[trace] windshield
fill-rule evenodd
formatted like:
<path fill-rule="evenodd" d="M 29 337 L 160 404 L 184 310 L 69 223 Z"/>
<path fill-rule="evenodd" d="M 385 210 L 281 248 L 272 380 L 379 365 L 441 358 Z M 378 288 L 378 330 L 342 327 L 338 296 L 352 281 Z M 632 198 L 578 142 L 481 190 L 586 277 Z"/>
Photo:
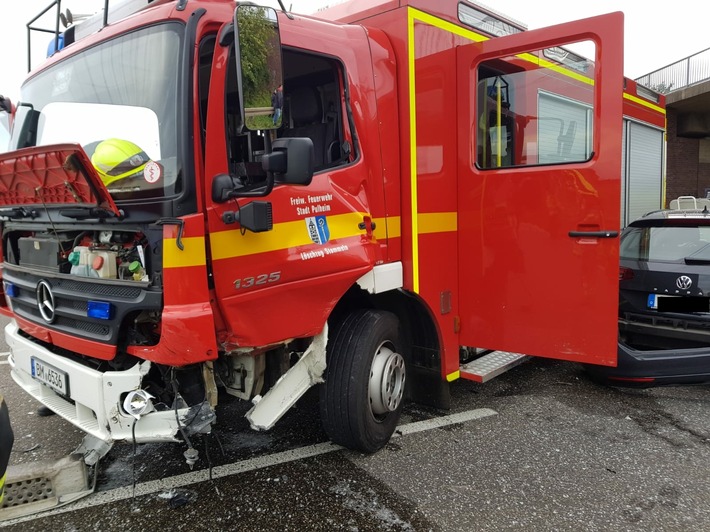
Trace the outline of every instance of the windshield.
<path fill-rule="evenodd" d="M 114 199 L 154 198 L 173 195 L 180 190 L 181 164 L 178 154 L 178 103 L 179 64 L 183 25 L 172 23 L 145 28 L 111 40 L 70 57 L 29 80 L 22 88 L 10 145 L 11 149 L 60 143 L 78 143 L 84 148 Z"/>
<path fill-rule="evenodd" d="M 687 259 L 703 260 L 710 260 L 710 226 L 665 226 L 661 227 L 639 227 L 629 228 L 622 237 L 620 251 L 621 258 L 630 260 L 675 262 Z"/>

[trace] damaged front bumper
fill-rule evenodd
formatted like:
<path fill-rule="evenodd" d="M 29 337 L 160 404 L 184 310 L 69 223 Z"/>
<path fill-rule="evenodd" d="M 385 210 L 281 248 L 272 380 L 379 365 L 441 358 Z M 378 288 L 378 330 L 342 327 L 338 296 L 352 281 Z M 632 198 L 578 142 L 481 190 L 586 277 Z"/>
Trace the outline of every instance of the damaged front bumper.
<path fill-rule="evenodd" d="M 215 417 L 214 411 L 208 403 L 204 402 L 191 407 L 150 411 L 137 419 L 124 410 L 123 401 L 129 392 L 141 389 L 143 378 L 150 369 L 150 361 L 139 362 L 128 370 L 101 372 L 55 354 L 19 334 L 19 327 L 13 321 L 5 327 L 6 339 L 12 353 L 9 358 L 12 376 L 15 382 L 34 398 L 95 439 L 108 446 L 102 454 L 115 442 L 122 441 L 141 443 L 152 442 L 177 441 L 198 432 L 208 432 Z M 33 368 L 38 367 L 37 362 L 66 378 L 65 394 L 59 393 L 33 376 Z"/>

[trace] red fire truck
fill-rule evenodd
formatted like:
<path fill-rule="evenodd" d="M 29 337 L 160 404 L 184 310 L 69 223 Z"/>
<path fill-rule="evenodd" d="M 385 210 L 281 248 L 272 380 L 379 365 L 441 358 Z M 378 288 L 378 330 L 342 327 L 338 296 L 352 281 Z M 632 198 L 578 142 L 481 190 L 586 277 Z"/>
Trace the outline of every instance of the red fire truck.
<path fill-rule="evenodd" d="M 0 156 L 4 313 L 14 319 L 6 329 L 12 376 L 26 392 L 87 433 L 83 447 L 89 464 L 101 457 L 115 441 L 185 441 L 188 463 L 197 459 L 191 439 L 214 425 L 220 390 L 253 403 L 247 417 L 253 429 L 269 430 L 312 385 L 319 385 L 322 423 L 333 442 L 371 453 L 383 446 L 394 432 L 404 399 L 447 406 L 449 383 L 461 378 L 485 381 L 531 355 L 614 366 L 617 349 L 618 240 L 622 175 L 628 185 L 631 154 L 639 157 L 630 132 L 638 127 L 663 134 L 663 99 L 622 76 L 623 14 L 615 13 L 535 31 L 471 2 L 420 0 L 357 0 L 307 16 L 223 0 L 130 0 L 91 18 L 52 35 L 49 60 L 30 74 L 13 109 L 10 151 Z"/>

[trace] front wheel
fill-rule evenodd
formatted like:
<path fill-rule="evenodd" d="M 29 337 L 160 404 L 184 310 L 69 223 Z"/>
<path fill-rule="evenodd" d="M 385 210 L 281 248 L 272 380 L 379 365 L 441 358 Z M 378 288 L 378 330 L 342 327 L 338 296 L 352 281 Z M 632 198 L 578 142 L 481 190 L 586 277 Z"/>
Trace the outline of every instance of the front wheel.
<path fill-rule="evenodd" d="M 350 313 L 336 329 L 328 344 L 325 383 L 321 386 L 320 397 L 321 418 L 325 431 L 333 442 L 351 448 L 370 453 L 382 448 L 393 434 L 401 413 L 406 381 L 406 363 L 402 354 L 398 319 L 393 313 L 376 310 L 360 310 Z"/>

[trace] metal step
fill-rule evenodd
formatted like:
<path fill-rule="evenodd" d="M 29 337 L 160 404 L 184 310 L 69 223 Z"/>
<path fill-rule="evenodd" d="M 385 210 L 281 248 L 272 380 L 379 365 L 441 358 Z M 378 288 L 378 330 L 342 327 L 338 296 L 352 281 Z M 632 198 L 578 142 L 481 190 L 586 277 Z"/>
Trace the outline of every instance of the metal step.
<path fill-rule="evenodd" d="M 72 502 L 93 492 L 95 486 L 90 485 L 88 469 L 81 454 L 73 454 L 54 462 L 39 462 L 15 465 L 8 468 L 4 499 L 0 509 L 0 529 L 8 521 L 54 508 Z"/>
<path fill-rule="evenodd" d="M 525 361 L 531 357 L 527 355 L 516 353 L 501 351 L 493 351 L 481 357 L 460 366 L 460 372 L 461 378 L 483 383 L 488 381 Z"/>

